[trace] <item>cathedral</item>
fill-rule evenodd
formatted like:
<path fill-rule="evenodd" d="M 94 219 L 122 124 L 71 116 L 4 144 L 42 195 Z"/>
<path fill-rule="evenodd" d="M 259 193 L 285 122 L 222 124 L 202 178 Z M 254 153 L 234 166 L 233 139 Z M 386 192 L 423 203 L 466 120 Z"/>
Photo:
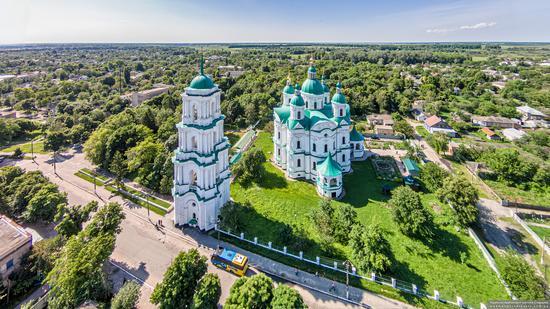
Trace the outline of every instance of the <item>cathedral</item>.
<path fill-rule="evenodd" d="M 351 171 L 351 160 L 356 159 L 362 159 L 364 155 L 363 137 L 353 126 L 351 130 L 350 110 L 339 82 L 336 86 L 336 91 L 331 99 L 329 87 L 324 83 L 324 79 L 318 80 L 316 69 L 312 62 L 307 73 L 307 78 L 301 86 L 297 84 L 293 87 L 289 79 L 282 92 L 282 106 L 274 108 L 274 162 L 283 169 L 289 178 L 302 178 L 316 182 L 318 195 L 330 198 L 338 198 L 342 196 L 343 192 L 342 174 Z"/>
<path fill-rule="evenodd" d="M 202 230 L 209 230 L 215 227 L 220 208 L 230 199 L 229 143 L 224 134 L 224 117 L 221 113 L 220 100 L 221 91 L 203 71 L 203 63 L 201 59 L 199 75 L 193 79 L 182 95 L 183 108 L 181 121 L 176 125 L 178 132 L 178 147 L 175 151 L 172 160 L 174 164 L 174 185 L 172 191 L 174 199 L 174 223 L 179 226 L 190 226 L 197 227 Z"/>

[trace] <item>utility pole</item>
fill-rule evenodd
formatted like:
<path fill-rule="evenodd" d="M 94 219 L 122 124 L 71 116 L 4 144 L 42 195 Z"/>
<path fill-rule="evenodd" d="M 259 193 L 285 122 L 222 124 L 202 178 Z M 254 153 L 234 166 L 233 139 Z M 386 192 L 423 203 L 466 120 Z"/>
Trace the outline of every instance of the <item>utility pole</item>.
<path fill-rule="evenodd" d="M 355 268 L 348 259 L 344 262 L 344 264 L 346 267 L 346 299 L 350 299 L 349 294 L 349 268 L 351 265 L 353 270 L 355 273 Z"/>
<path fill-rule="evenodd" d="M 53 158 L 53 162 L 54 174 L 57 175 L 56 168 L 56 151 L 54 151 Z"/>
<path fill-rule="evenodd" d="M 217 237 L 217 248 L 216 252 L 218 253 L 219 252 L 220 244 L 220 233 L 219 229 L 220 219 L 218 218 L 216 223 Z"/>
<path fill-rule="evenodd" d="M 96 176 L 95 175 L 91 175 L 93 176 L 94 191 L 95 194 L 97 194 L 96 189 Z"/>
<path fill-rule="evenodd" d="M 33 162 L 35 161 L 34 158 L 34 152 L 33 145 L 33 141 L 31 138 L 31 157 Z"/>

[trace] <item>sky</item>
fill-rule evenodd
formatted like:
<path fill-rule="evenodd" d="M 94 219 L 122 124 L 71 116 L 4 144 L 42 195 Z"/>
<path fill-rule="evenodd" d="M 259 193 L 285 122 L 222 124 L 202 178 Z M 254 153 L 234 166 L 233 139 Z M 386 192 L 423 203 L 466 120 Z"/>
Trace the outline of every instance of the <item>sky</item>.
<path fill-rule="evenodd" d="M 13 0 L 0 0 L 0 44 L 40 43 L 161 43 L 262 42 L 420 42 L 485 41 L 550 42 L 550 0 L 346 0 L 279 0 L 275 1 L 245 0 Z"/>

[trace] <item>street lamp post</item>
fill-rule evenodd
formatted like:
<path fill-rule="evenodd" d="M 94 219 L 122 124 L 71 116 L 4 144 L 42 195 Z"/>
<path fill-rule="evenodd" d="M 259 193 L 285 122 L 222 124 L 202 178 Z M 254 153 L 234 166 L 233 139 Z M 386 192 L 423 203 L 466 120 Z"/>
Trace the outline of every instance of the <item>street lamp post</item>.
<path fill-rule="evenodd" d="M 219 229 L 220 219 L 218 218 L 216 222 L 217 238 L 217 250 L 215 251 L 219 252 L 220 244 L 220 233 Z"/>
<path fill-rule="evenodd" d="M 344 263 L 344 264 L 346 267 L 346 299 L 349 299 L 349 267 L 352 266 L 352 269 L 355 269 L 349 260 L 346 260 Z"/>
<path fill-rule="evenodd" d="M 31 158 L 34 163 L 34 152 L 33 145 L 33 141 L 31 138 Z"/>
<path fill-rule="evenodd" d="M 150 210 L 149 206 L 150 207 L 148 199 L 149 198 L 149 194 L 146 192 L 145 191 L 146 199 L 146 206 L 147 210 L 148 218 L 150 217 Z"/>
<path fill-rule="evenodd" d="M 97 194 L 96 189 L 96 176 L 95 175 L 91 175 L 93 176 L 94 191 L 95 194 Z"/>

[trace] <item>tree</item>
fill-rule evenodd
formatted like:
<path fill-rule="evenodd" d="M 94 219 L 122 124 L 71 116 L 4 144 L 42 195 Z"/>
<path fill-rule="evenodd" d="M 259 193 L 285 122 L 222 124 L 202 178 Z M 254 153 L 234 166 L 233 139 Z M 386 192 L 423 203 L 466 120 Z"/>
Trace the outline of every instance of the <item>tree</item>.
<path fill-rule="evenodd" d="M 433 162 L 428 162 L 422 166 L 420 173 L 420 179 L 425 188 L 430 192 L 434 192 L 441 187 L 445 178 L 449 176 L 448 172 Z"/>
<path fill-rule="evenodd" d="M 112 76 L 109 76 L 105 77 L 102 81 L 102 83 L 111 87 L 115 85 L 116 81 Z"/>
<path fill-rule="evenodd" d="M 55 131 L 48 131 L 45 138 L 44 143 L 44 149 L 46 150 L 50 150 L 54 152 L 56 152 L 60 150 L 67 142 L 67 137 L 65 133 L 61 131 L 57 130 Z"/>
<path fill-rule="evenodd" d="M 216 274 L 208 273 L 199 281 L 198 286 L 195 293 L 193 297 L 193 302 L 191 308 L 196 309 L 213 309 L 217 308 L 218 301 L 221 295 L 221 285 L 219 277 Z"/>
<path fill-rule="evenodd" d="M 343 205 L 339 205 L 335 208 L 332 221 L 333 221 L 334 237 L 340 242 L 344 244 L 347 244 L 351 230 L 353 226 L 357 221 L 357 214 L 353 207 L 344 203 Z"/>
<path fill-rule="evenodd" d="M 513 295 L 522 300 L 541 300 L 545 299 L 545 290 L 546 288 L 544 280 L 536 274 L 534 269 L 526 262 L 524 258 L 517 253 L 512 249 L 508 249 L 505 253 L 502 260 L 503 267 L 501 267 L 502 277 L 508 285 Z"/>
<path fill-rule="evenodd" d="M 109 167 L 110 171 L 114 173 L 115 175 L 115 180 L 118 187 L 120 188 L 122 184 L 124 176 L 126 175 L 127 171 L 127 165 L 125 160 L 123 156 L 120 152 L 117 151 L 114 156 L 112 161 Z"/>
<path fill-rule="evenodd" d="M 431 228 L 433 224 L 433 218 L 430 212 L 422 204 L 419 194 L 415 192 L 408 186 L 402 186 L 393 190 L 392 197 L 388 203 L 392 208 L 393 218 L 402 233 L 408 236 L 415 237 L 431 238 L 433 236 Z"/>
<path fill-rule="evenodd" d="M 273 283 L 271 279 L 262 273 L 260 273 L 251 277 L 240 277 L 231 287 L 229 296 L 223 308 L 231 309 L 250 308 L 255 308 L 259 309 L 266 308 L 270 308 L 271 303 L 273 296 Z"/>
<path fill-rule="evenodd" d="M 94 216 L 89 224 L 80 232 L 68 240 L 61 253 L 60 257 L 55 260 L 54 266 L 47 276 L 45 282 L 51 286 L 48 308 L 74 308 L 88 300 L 108 300 L 109 286 L 106 275 L 103 271 L 104 264 L 112 253 L 115 244 L 116 234 L 120 232 L 120 224 L 124 216 L 121 205 L 115 203 L 109 203 L 100 209 Z"/>
<path fill-rule="evenodd" d="M 240 183 L 246 185 L 252 182 L 260 183 L 265 175 L 265 169 L 263 165 L 266 161 L 265 155 L 261 149 L 257 148 L 252 148 L 251 150 L 247 151 L 239 161 L 233 167 L 232 171 L 236 180 Z"/>
<path fill-rule="evenodd" d="M 15 158 L 20 158 L 23 154 L 22 150 L 18 147 L 14 150 L 12 157 Z"/>
<path fill-rule="evenodd" d="M 273 291 L 273 298 L 271 304 L 271 308 L 276 309 L 285 309 L 289 308 L 298 309 L 307 308 L 300 294 L 295 290 L 283 284 L 279 284 Z"/>
<path fill-rule="evenodd" d="M 385 238 L 382 230 L 379 225 L 373 225 L 366 227 L 358 223 L 353 226 L 350 237 L 350 245 L 353 250 L 352 253 L 352 257 L 358 269 L 366 273 L 370 271 L 379 272 L 385 272 L 390 268 L 392 261 L 391 249 L 389 243 Z"/>
<path fill-rule="evenodd" d="M 407 120 L 402 119 L 401 120 L 397 120 L 394 124 L 394 131 L 402 134 L 408 139 L 410 139 L 414 138 L 415 134 L 414 128 L 406 121 Z"/>
<path fill-rule="evenodd" d="M 65 238 L 57 234 L 56 236 L 39 241 L 33 245 L 29 259 L 33 266 L 33 271 L 40 275 L 46 275 L 50 272 L 54 265 L 54 263 L 60 255 L 64 245 L 65 245 Z"/>
<path fill-rule="evenodd" d="M 456 176 L 450 176 L 445 179 L 441 188 L 436 193 L 440 201 L 448 203 L 452 206 L 456 213 L 458 223 L 463 226 L 469 226 L 473 224 L 477 221 L 478 209 L 476 205 L 479 199 L 477 190 L 463 175 L 458 175 Z"/>
<path fill-rule="evenodd" d="M 92 201 L 85 205 L 86 206 L 76 205 L 71 207 L 67 207 L 56 216 L 56 221 L 60 221 L 55 228 L 58 233 L 68 238 L 69 237 L 76 234 L 82 230 L 82 224 L 89 219 L 91 212 L 96 211 L 98 207 L 97 201 Z"/>
<path fill-rule="evenodd" d="M 309 217 L 314 226 L 317 231 L 321 241 L 321 247 L 325 250 L 331 250 L 331 245 L 334 241 L 335 229 L 333 217 L 334 215 L 334 210 L 329 199 L 324 199 L 319 202 L 319 207 L 312 209 Z"/>
<path fill-rule="evenodd" d="M 193 296 L 200 280 L 207 270 L 206 258 L 199 253 L 196 249 L 192 249 L 186 252 L 181 252 L 172 262 L 165 273 L 162 281 L 156 285 L 151 296 L 151 302 L 162 309 L 179 308 L 186 308 L 190 306 L 193 300 Z"/>
<path fill-rule="evenodd" d="M 516 184 L 528 182 L 532 179 L 536 172 L 536 165 L 522 156 L 520 156 L 519 150 L 507 148 L 500 148 L 484 152 L 482 156 L 482 161 L 486 163 L 491 170 L 497 175 L 498 180 L 510 184 Z"/>
<path fill-rule="evenodd" d="M 436 133 L 429 135 L 427 139 L 428 144 L 433 147 L 436 152 L 440 154 L 446 151 L 448 147 L 449 141 L 449 137 L 445 134 L 440 132 L 436 132 Z"/>
<path fill-rule="evenodd" d="M 125 283 L 119 291 L 113 298 L 111 304 L 111 309 L 130 309 L 135 308 L 139 299 L 141 293 L 140 290 L 140 285 L 134 281 L 130 280 Z"/>
<path fill-rule="evenodd" d="M 25 210 L 22 215 L 23 219 L 27 222 L 35 222 L 39 221 L 48 222 L 52 222 L 58 210 L 63 209 L 67 202 L 67 198 L 66 193 L 60 193 L 56 184 L 48 183 L 42 186 L 32 197 L 28 203 Z"/>

